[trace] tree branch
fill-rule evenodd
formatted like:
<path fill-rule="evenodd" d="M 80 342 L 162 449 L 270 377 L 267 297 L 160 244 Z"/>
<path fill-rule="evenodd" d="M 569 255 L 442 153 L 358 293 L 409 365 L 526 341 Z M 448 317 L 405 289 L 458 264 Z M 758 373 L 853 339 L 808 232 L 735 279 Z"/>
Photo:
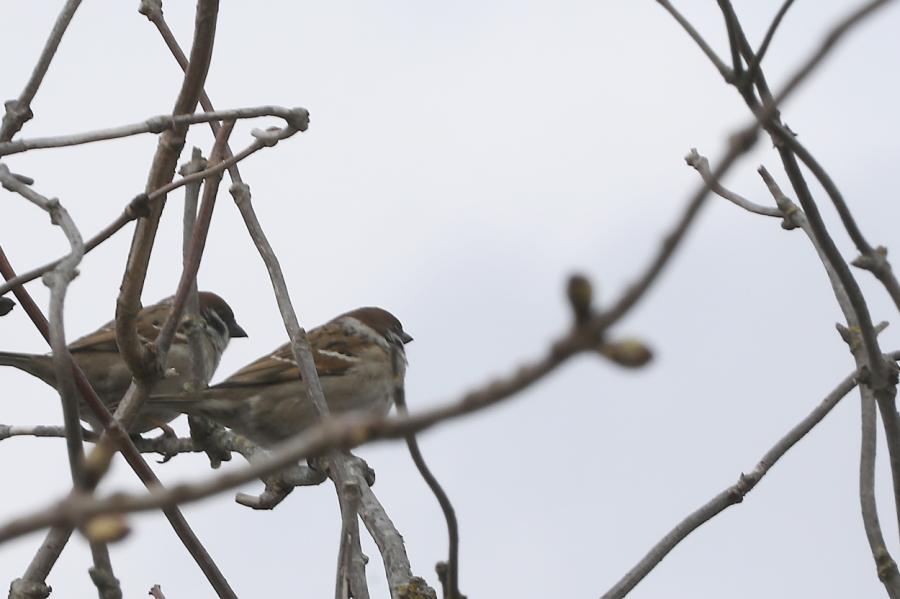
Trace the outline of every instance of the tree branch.
<path fill-rule="evenodd" d="M 5 106 L 6 112 L 0 124 L 0 143 L 10 140 L 33 115 L 30 105 L 40 86 L 64 34 L 82 0 L 68 0 L 59 14 L 30 78 L 25 87 L 17 99 L 6 101 Z"/>
<path fill-rule="evenodd" d="M 857 378 L 861 371 L 857 370 L 845 379 L 808 415 L 795 426 L 772 447 L 766 452 L 753 470 L 748 474 L 741 474 L 737 482 L 718 494 L 679 523 L 666 535 L 620 580 L 603 595 L 603 599 L 618 599 L 626 595 L 679 543 L 696 529 L 729 507 L 742 502 L 745 497 L 789 449 L 799 441 L 823 419 L 857 384 Z M 892 357 L 900 360 L 900 352 L 895 352 Z"/>

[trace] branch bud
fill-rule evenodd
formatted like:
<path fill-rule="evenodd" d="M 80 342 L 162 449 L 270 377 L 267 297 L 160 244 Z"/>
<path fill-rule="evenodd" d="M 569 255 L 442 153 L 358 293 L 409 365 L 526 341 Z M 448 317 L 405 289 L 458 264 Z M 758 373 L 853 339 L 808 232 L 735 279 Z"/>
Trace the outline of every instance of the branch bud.
<path fill-rule="evenodd" d="M 578 274 L 570 276 L 567 286 L 567 295 L 574 314 L 575 322 L 580 325 L 589 320 L 593 312 L 592 304 L 593 298 L 593 292 L 591 284 L 585 276 Z"/>

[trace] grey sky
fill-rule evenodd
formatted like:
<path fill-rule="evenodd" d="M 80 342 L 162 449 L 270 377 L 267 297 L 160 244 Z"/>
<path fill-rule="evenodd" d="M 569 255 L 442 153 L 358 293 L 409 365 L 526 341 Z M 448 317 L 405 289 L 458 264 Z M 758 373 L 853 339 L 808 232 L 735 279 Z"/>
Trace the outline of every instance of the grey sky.
<path fill-rule="evenodd" d="M 355 305 L 380 305 L 396 313 L 416 340 L 409 348 L 408 399 L 412 409 L 447 400 L 535 355 L 569 323 L 562 287 L 569 272 L 582 270 L 594 279 L 602 302 L 615 296 L 645 264 L 699 179 L 681 159 L 692 146 L 716 161 L 728 134 L 749 120 L 743 104 L 670 17 L 652 0 L 624 2 L 517 2 L 223 3 L 208 91 L 218 109 L 271 103 L 309 108 L 310 130 L 243 164 L 259 215 L 282 262 L 302 322 L 309 328 Z M 515 400 L 472 418 L 440 427 L 420 439 L 426 455 L 455 503 L 461 524 L 461 587 L 472 597 L 597 597 L 680 519 L 754 466 L 760 455 L 853 368 L 833 325 L 840 316 L 821 266 L 803 235 L 713 199 L 670 268 L 616 333 L 646 339 L 658 356 L 650 368 L 628 373 L 590 356 L 581 356 Z M 862 597 L 882 594 L 863 533 L 857 498 L 859 407 L 853 394 L 771 472 L 748 498 L 695 533 L 634 591 L 632 597 Z M 833 175 L 871 242 L 897 247 L 900 88 L 897 84 L 900 12 L 895 5 L 854 32 L 787 106 L 784 118 Z M 181 76 L 155 31 L 130 2 L 92 1 L 80 8 L 33 106 L 36 118 L 23 129 L 25 138 L 135 122 L 171 109 Z M 332 487 L 297 490 L 272 513 L 254 513 L 225 496 L 187 507 L 185 514 L 241 597 L 331 595 L 340 520 Z M 145 136 L 73 149 L 33 152 L 4 162 L 36 179 L 36 190 L 60 197 L 86 236 L 108 223 L 143 186 L 156 138 Z M 216 379 L 285 341 L 264 270 L 227 194 L 221 194 L 199 282 L 228 298 L 251 338 L 232 343 Z M 444 556 L 446 535 L 440 511 L 399 443 L 361 450 L 379 475 L 375 490 L 405 538 L 414 569 L 436 584 L 432 565 Z M 213 593 L 160 514 L 131 517 L 134 533 L 110 551 L 127 596 L 142 596 L 157 582 L 170 597 L 208 597 Z M 70 477 L 62 441 L 15 439 L 0 443 L 4 519 L 66 492 Z M 71 339 L 111 318 L 131 229 L 88 256 L 66 304 Z M 61 2 L 4 3 L 0 39 L 4 68 L 0 98 L 16 97 L 26 80 Z M 797 2 L 775 40 L 764 65 L 775 88 L 853 2 Z M 42 212 L 6 193 L 0 223 L 0 241 L 20 271 L 59 255 L 67 245 Z M 3 423 L 61 423 L 54 392 L 18 371 L 0 370 Z M 180 271 L 180 196 L 169 200 L 144 297 L 147 304 L 171 293 Z M 49 580 L 58 597 L 90 596 L 89 554 L 80 538 L 63 555 Z M 762 141 L 725 182 L 760 203 L 771 202 L 754 170 L 762 162 L 785 184 L 770 144 Z M 0 321 L 1 349 L 42 352 L 45 346 L 20 310 Z M 715 3 L 679 2 L 703 35 L 724 55 L 724 27 Z M 44 533 L 0 546 L 0 582 L 20 576 Z M 735 1 L 752 41 L 757 44 L 780 1 Z M 206 458 L 182 456 L 155 469 L 166 483 L 208 475 Z M 877 485 L 886 539 L 897 549 L 885 452 L 880 450 Z M 183 44 L 190 43 L 193 2 L 166 4 L 167 20 Z M 876 320 L 893 320 L 895 311 L 870 275 L 858 274 Z M 855 256 L 824 195 L 814 189 L 845 257 Z M 376 549 L 368 545 L 372 596 L 387 594 Z M 102 489 L 141 488 L 121 462 Z M 231 142 L 243 147 L 260 121 L 238 126 Z M 900 347 L 895 322 L 882 336 L 886 350 Z M 209 149 L 209 131 L 197 126 L 188 140 Z M 47 291 L 37 282 L 30 288 L 43 301 Z"/>

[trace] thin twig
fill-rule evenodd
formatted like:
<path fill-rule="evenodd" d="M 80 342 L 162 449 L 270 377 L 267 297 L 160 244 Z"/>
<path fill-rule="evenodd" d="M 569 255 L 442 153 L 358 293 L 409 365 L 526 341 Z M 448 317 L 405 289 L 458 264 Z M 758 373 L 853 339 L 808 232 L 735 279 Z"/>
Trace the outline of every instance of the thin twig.
<path fill-rule="evenodd" d="M 183 177 L 149 193 L 141 193 L 131 201 L 120 216 L 85 243 L 85 253 L 88 253 L 110 238 L 130 222 L 141 217 L 147 216 L 152 205 L 165 199 L 167 194 L 183 186 L 190 185 L 226 170 L 230 172 L 239 163 L 263 148 L 271 147 L 281 140 L 307 129 L 308 123 L 308 113 L 304 108 L 292 109 L 293 116 L 289 124 L 282 128 L 273 130 L 254 130 L 250 133 L 256 140 L 236 154 L 230 155 L 230 150 L 225 150 L 229 155 L 227 159 L 203 170 Z M 0 286 L 0 296 L 12 289 L 25 284 L 37 278 L 56 267 L 61 259 L 54 261 L 12 278 Z"/>
<path fill-rule="evenodd" d="M 198 113 L 154 116 L 138 123 L 81 133 L 42 138 L 24 139 L 0 143 L 0 157 L 37 149 L 58 148 L 92 143 L 148 133 L 159 134 L 165 131 L 201 123 L 214 121 L 251 119 L 269 116 L 282 118 L 292 123 L 298 114 L 297 110 L 276 106 L 262 106 L 260 107 L 242 108 Z"/>
<path fill-rule="evenodd" d="M 733 78 L 733 73 L 729 67 L 721 60 L 715 52 L 687 19 L 680 14 L 668 0 L 656 0 L 681 26 L 695 42 L 714 65 L 725 81 L 731 81 Z"/>
<path fill-rule="evenodd" d="M 139 219 L 135 230 L 117 301 L 115 324 L 117 345 L 124 361 L 133 374 L 135 383 L 138 387 L 137 394 L 122 401 L 133 399 L 132 403 L 140 405 L 153 383 L 161 374 L 161 366 L 151 351 L 143 345 L 137 333 L 137 317 L 141 307 L 140 301 L 159 222 L 165 203 L 164 199 L 152 206 L 149 216 Z M 184 77 L 172 114 L 177 115 L 193 112 L 209 68 L 217 22 L 218 0 L 198 0 L 194 36 L 189 67 Z M 151 167 L 145 192 L 149 193 L 171 182 L 174 175 L 179 154 L 184 145 L 187 125 L 177 125 L 162 133 Z"/>
<path fill-rule="evenodd" d="M 363 554 L 360 543 L 358 513 L 361 493 L 359 481 L 352 478 L 345 483 L 342 491 L 338 496 L 342 516 L 341 537 L 337 559 L 338 563 L 335 590 L 335 599 L 369 599 L 365 568 L 367 560 Z"/>
<path fill-rule="evenodd" d="M 795 426 L 770 449 L 766 452 L 753 470 L 748 474 L 741 474 L 737 482 L 724 490 L 684 519 L 655 545 L 628 573 L 603 595 L 603 599 L 617 599 L 623 597 L 632 589 L 679 543 L 696 529 L 730 506 L 741 503 L 745 497 L 789 449 L 799 441 L 811 430 L 836 406 L 839 401 L 857 385 L 857 377 L 861 371 L 856 371 L 845 379 L 808 415 Z M 900 358 L 900 352 L 894 352 L 895 359 Z"/>
<path fill-rule="evenodd" d="M 0 182 L 4 188 L 21 195 L 48 213 L 52 223 L 62 229 L 70 245 L 71 251 L 52 272 L 45 274 L 44 281 L 50 289 L 50 319 L 48 327 L 57 389 L 61 399 L 68 456 L 73 487 L 86 491 L 89 485 L 85 475 L 85 460 L 78 406 L 78 394 L 72 371 L 73 359 L 67 347 L 64 320 L 64 303 L 69 284 L 77 275 L 77 268 L 84 254 L 84 245 L 80 232 L 67 211 L 57 199 L 49 199 L 36 192 L 12 175 L 4 164 L 0 163 Z M 94 564 L 90 574 L 97 584 L 100 599 L 121 599 L 122 593 L 118 580 L 114 576 L 107 546 L 102 542 L 91 540 L 90 546 Z M 27 580 L 24 584 L 33 588 L 44 584 L 44 578 Z M 43 554 L 39 554 L 38 559 L 43 559 Z"/>
<path fill-rule="evenodd" d="M 754 81 L 761 62 L 767 51 L 777 29 L 786 13 L 795 0 L 785 0 L 770 25 L 758 50 L 750 62 L 747 70 L 744 75 L 744 80 L 747 85 L 752 85 Z"/>
<path fill-rule="evenodd" d="M 47 72 L 63 36 L 82 0 L 68 0 L 59 14 L 29 80 L 18 98 L 5 103 L 6 112 L 0 125 L 0 143 L 10 140 L 33 115 L 30 106 Z"/>
<path fill-rule="evenodd" d="M 410 455 L 417 469 L 437 500 L 444 516 L 448 533 L 448 555 L 444 573 L 441 577 L 445 592 L 445 599 L 464 599 L 459 590 L 458 574 L 459 570 L 459 529 L 454 507 L 445 491 L 426 463 L 419 446 L 415 434 L 410 434 L 405 439 Z M 400 379 L 396 375 L 393 396 L 399 415 L 408 415 L 408 411 L 405 396 L 405 389 Z M 396 374 L 398 361 L 403 359 L 395 349 L 392 355 Z"/>
<path fill-rule="evenodd" d="M 860 472 L 859 495 L 865 533 L 875 562 L 877 575 L 884 585 L 891 599 L 900 599 L 900 573 L 895 562 L 888 553 L 879 521 L 875 496 L 876 413 L 874 393 L 867 387 L 861 387 L 862 398 L 861 409 L 862 426 L 860 460 Z"/>
<path fill-rule="evenodd" d="M 726 188 L 718 180 L 713 179 L 708 160 L 705 156 L 700 155 L 694 147 L 685 158 L 687 164 L 696 170 L 712 191 L 721 197 L 750 212 L 761 215 L 778 218 L 783 218 L 782 212 L 777 208 L 768 207 L 757 204 Z"/>

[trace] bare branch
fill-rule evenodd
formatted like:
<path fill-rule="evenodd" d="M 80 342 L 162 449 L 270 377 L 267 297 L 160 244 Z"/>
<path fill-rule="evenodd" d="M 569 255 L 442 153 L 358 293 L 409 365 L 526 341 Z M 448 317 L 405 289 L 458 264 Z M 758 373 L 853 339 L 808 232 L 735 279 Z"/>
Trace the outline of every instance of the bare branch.
<path fill-rule="evenodd" d="M 603 595 L 603 599 L 617 599 L 623 597 L 641 581 L 674 547 L 695 530 L 721 512 L 731 506 L 742 502 L 744 498 L 789 449 L 799 441 L 823 419 L 857 384 L 857 378 L 861 371 L 857 370 L 841 382 L 814 410 L 795 426 L 770 449 L 766 452 L 753 470 L 748 474 L 741 474 L 737 483 L 725 489 L 683 520 L 665 536 L 619 581 Z M 900 360 L 900 352 L 895 352 L 892 357 Z"/>
<path fill-rule="evenodd" d="M 149 349 L 143 346 L 137 334 L 136 321 L 140 307 L 140 300 L 159 221 L 165 203 L 164 199 L 152 206 L 149 216 L 139 220 L 135 230 L 116 306 L 116 338 L 121 356 L 133 374 L 139 392 L 134 403 L 139 406 L 153 382 L 161 373 L 161 366 Z M 186 73 L 172 113 L 176 115 L 193 112 L 209 68 L 217 22 L 218 0 L 199 0 L 197 7 L 194 36 L 189 69 Z M 170 182 L 174 174 L 179 153 L 183 147 L 187 125 L 178 125 L 162 133 L 151 167 L 146 190 L 148 194 Z"/>
<path fill-rule="evenodd" d="M 30 78 L 25 87 L 17 99 L 5 102 L 6 112 L 0 125 L 0 143 L 10 140 L 33 115 L 31 110 L 30 105 L 40 86 L 64 34 L 82 0 L 68 0 L 59 14 Z"/>
<path fill-rule="evenodd" d="M 861 390 L 862 400 L 862 425 L 860 467 L 860 486 L 859 491 L 861 508 L 865 531 L 876 566 L 877 575 L 884 585 L 891 599 L 900 599 L 900 575 L 896 564 L 887 550 L 878 517 L 875 494 L 876 414 L 875 407 L 876 403 L 874 394 L 870 388 L 863 386 Z"/>
<path fill-rule="evenodd" d="M 138 123 L 82 133 L 43 138 L 25 139 L 0 143 L 0 157 L 37 149 L 68 147 L 148 133 L 158 134 L 162 132 L 195 124 L 214 121 L 249 119 L 270 116 L 283 118 L 296 129 L 302 130 L 305 124 L 302 119 L 305 109 L 290 109 L 277 106 L 263 106 L 257 107 L 174 115 L 158 115 Z"/>
<path fill-rule="evenodd" d="M 420 449 L 415 434 L 406 436 L 406 443 L 412 459 L 421 476 L 437 499 L 445 519 L 448 532 L 448 556 L 445 566 L 444 576 L 440 577 L 444 587 L 444 599 L 465 599 L 459 590 L 458 576 L 459 568 L 459 529 L 455 511 L 451 501 L 441 485 L 429 468 Z M 401 380 L 395 379 L 394 394 L 394 402 L 400 415 L 408 415 L 408 411 L 405 396 L 405 389 Z M 395 349 L 392 354 L 396 374 L 398 361 L 402 359 Z M 590 294 L 588 294 L 588 306 L 590 303 Z"/>
<path fill-rule="evenodd" d="M 360 496 L 359 515 L 379 549 L 381 555 L 390 589 L 392 598 L 417 597 L 436 599 L 436 593 L 421 577 L 413 576 L 403 539 L 377 498 L 367 484 L 359 484 Z M 365 482 L 362 474 L 358 469 L 352 472 L 358 483 Z"/>
<path fill-rule="evenodd" d="M 64 303 L 69 284 L 77 275 L 77 268 L 84 254 L 84 244 L 80 233 L 67 211 L 57 199 L 50 199 L 40 195 L 11 174 L 6 166 L 0 162 L 0 182 L 4 188 L 21 195 L 48 213 L 52 223 L 62 229 L 70 245 L 71 251 L 52 272 L 45 275 L 44 281 L 50 289 L 50 321 L 48 326 L 54 369 L 63 412 L 71 477 L 75 487 L 84 490 L 89 486 L 85 473 L 83 448 L 78 403 L 78 395 L 72 371 L 73 361 L 67 347 L 64 322 Z M 90 575 L 97 585 L 101 599 L 121 599 L 122 593 L 118 580 L 114 576 L 107 546 L 101 542 L 90 542 L 94 564 Z M 44 585 L 44 578 L 26 579 L 21 583 L 33 589 Z M 45 566 L 36 565 L 28 571 L 48 571 L 55 559 L 51 557 Z M 33 560 L 46 560 L 51 556 L 40 550 Z"/>
<path fill-rule="evenodd" d="M 754 81 L 761 62 L 767 51 L 777 29 L 786 13 L 795 0 L 785 0 L 770 25 L 758 50 L 750 62 L 747 70 L 744 75 L 744 79 L 745 85 L 752 85 Z"/>
<path fill-rule="evenodd" d="M 130 222 L 149 215 L 150 207 L 155 203 L 164 200 L 167 194 L 183 186 L 190 185 L 226 170 L 231 171 L 240 162 L 264 148 L 273 146 L 279 141 L 306 129 L 306 125 L 300 128 L 289 123 L 285 128 L 264 131 L 256 130 L 251 131 L 256 140 L 241 151 L 214 165 L 167 184 L 149 194 L 143 193 L 134 198 L 119 217 L 85 243 L 85 254 L 89 252 L 110 238 Z M 12 278 L 0 287 L 0 296 L 10 290 L 33 280 L 56 267 L 62 259 L 59 259 Z M 308 113 L 304 108 L 291 109 L 294 115 L 291 122 L 308 123 Z"/>
<path fill-rule="evenodd" d="M 688 165 L 697 170 L 703 180 L 712 191 L 721 197 L 750 212 L 761 215 L 778 218 L 783 218 L 782 212 L 777 208 L 773 208 L 759 205 L 726 188 L 717 180 L 713 179 L 708 160 L 705 156 L 700 155 L 694 147 L 685 158 Z"/>
<path fill-rule="evenodd" d="M 367 558 L 363 555 L 360 543 L 359 529 L 357 512 L 359 508 L 360 498 L 360 481 L 350 478 L 345 484 L 338 496 L 342 516 L 341 537 L 338 554 L 338 563 L 336 581 L 335 599 L 369 599 L 365 568 Z"/>
<path fill-rule="evenodd" d="M 670 13 L 673 17 L 695 42 L 714 65 L 726 82 L 733 80 L 733 73 L 729 67 L 717 56 L 715 52 L 688 20 L 681 15 L 668 0 L 656 0 L 664 9 Z"/>

